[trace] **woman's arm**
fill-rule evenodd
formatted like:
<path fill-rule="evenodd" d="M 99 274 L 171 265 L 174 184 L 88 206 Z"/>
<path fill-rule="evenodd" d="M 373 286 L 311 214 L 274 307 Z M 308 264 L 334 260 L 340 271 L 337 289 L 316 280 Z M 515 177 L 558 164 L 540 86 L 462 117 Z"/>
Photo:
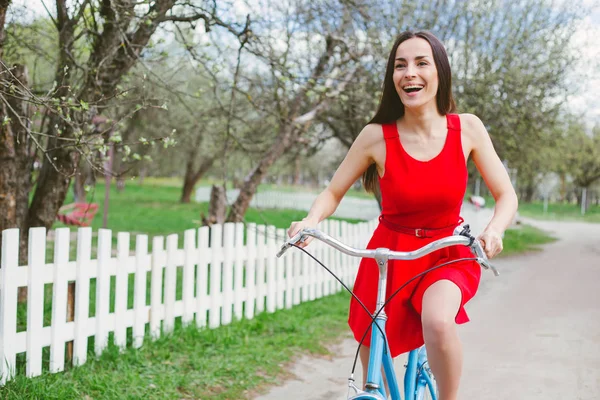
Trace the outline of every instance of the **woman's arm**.
<path fill-rule="evenodd" d="M 349 189 L 360 177 L 363 173 L 374 161 L 372 154 L 373 145 L 384 138 L 383 137 L 380 126 L 372 124 L 366 126 L 357 137 L 337 170 L 327 188 L 320 193 L 314 201 L 308 214 L 302 221 L 293 222 L 288 230 L 288 235 L 291 237 L 300 230 L 306 227 L 313 227 L 334 213 L 343 197 Z M 303 245 L 307 245 L 312 238 L 309 238 Z"/>
<path fill-rule="evenodd" d="M 462 114 L 461 119 L 471 144 L 471 156 L 475 164 L 496 202 L 493 217 L 479 238 L 484 244 L 487 255 L 491 258 L 502 250 L 502 235 L 512 222 L 518 207 L 518 200 L 508 174 L 494 148 L 488 132 L 479 118 L 471 114 Z"/>

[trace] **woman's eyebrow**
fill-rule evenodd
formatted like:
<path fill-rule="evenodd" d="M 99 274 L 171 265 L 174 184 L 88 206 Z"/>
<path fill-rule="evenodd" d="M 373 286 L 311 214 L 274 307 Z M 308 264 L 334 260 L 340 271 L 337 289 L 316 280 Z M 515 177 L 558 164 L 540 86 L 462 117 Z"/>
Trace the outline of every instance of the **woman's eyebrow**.
<path fill-rule="evenodd" d="M 424 58 L 429 58 L 429 56 L 423 55 L 415 57 L 415 60 L 426 59 Z M 402 61 L 406 62 L 406 59 L 401 57 L 399 57 L 395 59 L 397 60 L 395 61 Z"/>

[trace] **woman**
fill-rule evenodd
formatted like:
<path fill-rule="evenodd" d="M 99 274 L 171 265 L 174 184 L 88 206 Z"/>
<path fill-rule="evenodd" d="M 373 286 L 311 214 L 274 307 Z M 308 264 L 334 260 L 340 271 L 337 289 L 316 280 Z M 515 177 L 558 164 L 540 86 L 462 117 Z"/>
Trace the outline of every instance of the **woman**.
<path fill-rule="evenodd" d="M 385 247 L 399 251 L 414 250 L 438 238 L 450 235 L 461 221 L 459 215 L 467 184 L 467 159 L 471 157 L 496 201 L 493 217 L 479 238 L 488 257 L 492 258 L 502 250 L 502 236 L 517 211 L 517 198 L 506 171 L 494 149 L 488 133 L 479 118 L 470 114 L 453 114 L 455 106 L 451 91 L 451 73 L 446 51 L 438 39 L 429 32 L 403 32 L 395 41 L 388 61 L 380 104 L 376 115 L 360 133 L 326 189 L 317 197 L 306 218 L 291 224 L 288 233 L 291 237 L 301 229 L 315 226 L 333 213 L 350 186 L 362 175 L 365 187 L 372 192 L 379 190 L 382 200 L 382 216 L 367 248 Z M 460 261 L 440 268 L 411 283 L 386 306 L 388 340 L 393 357 L 426 343 L 430 366 L 436 379 L 441 400 L 455 400 L 457 396 L 462 364 L 461 344 L 457 335 L 456 325 L 469 321 L 463 305 L 475 295 L 480 281 L 480 267 L 475 261 Z M 456 245 L 415 261 L 389 261 L 387 296 L 412 277 L 425 270 L 447 261 L 471 256 L 468 248 Z M 375 309 L 378 272 L 374 259 L 362 259 L 353 290 L 371 311 Z M 353 299 L 350 306 L 349 324 L 356 339 L 360 339 L 369 326 L 370 318 Z M 366 372 L 369 349 L 365 345 L 361 350 L 361 361 Z"/>

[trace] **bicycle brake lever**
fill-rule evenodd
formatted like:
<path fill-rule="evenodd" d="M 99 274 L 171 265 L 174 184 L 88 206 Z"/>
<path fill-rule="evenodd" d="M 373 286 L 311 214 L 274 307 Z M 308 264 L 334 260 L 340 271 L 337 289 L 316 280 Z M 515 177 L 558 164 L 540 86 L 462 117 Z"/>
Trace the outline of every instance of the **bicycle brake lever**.
<path fill-rule="evenodd" d="M 474 240 L 471 247 L 477 258 L 477 262 L 485 269 L 491 269 L 493 273 L 496 277 L 500 275 L 500 273 L 494 265 L 493 266 L 487 257 L 480 242 L 478 240 Z"/>
<path fill-rule="evenodd" d="M 477 257 L 477 262 L 485 269 L 491 269 L 495 276 L 499 276 L 500 274 L 496 267 L 493 266 L 489 261 L 489 260 L 479 257 Z"/>

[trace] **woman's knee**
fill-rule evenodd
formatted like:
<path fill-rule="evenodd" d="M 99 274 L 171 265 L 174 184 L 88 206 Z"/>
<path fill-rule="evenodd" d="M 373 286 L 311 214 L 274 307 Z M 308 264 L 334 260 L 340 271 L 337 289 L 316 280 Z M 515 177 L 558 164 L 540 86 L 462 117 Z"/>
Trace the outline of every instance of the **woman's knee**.
<path fill-rule="evenodd" d="M 443 343 L 455 334 L 456 330 L 454 318 L 446 315 L 442 315 L 438 314 L 430 315 L 423 314 L 422 318 L 423 334 L 426 342 Z"/>
<path fill-rule="evenodd" d="M 448 338 L 452 337 L 456 334 L 455 318 L 461 303 L 461 290 L 452 282 L 444 280 L 437 282 L 427 289 L 423 297 L 422 312 L 421 316 L 424 336 L 426 341 L 443 342 Z"/>

